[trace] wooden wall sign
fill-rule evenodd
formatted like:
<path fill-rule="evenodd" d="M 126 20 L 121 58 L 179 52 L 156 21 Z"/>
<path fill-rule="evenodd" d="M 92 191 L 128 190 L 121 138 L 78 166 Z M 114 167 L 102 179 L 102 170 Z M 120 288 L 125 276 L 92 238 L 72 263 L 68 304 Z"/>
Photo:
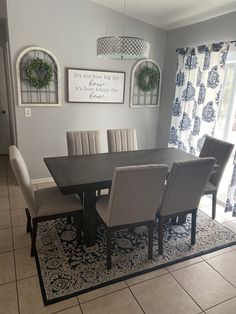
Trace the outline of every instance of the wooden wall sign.
<path fill-rule="evenodd" d="M 81 103 L 124 103 L 125 77 L 125 72 L 94 70 L 68 68 L 67 71 L 68 93 L 68 102 Z"/>

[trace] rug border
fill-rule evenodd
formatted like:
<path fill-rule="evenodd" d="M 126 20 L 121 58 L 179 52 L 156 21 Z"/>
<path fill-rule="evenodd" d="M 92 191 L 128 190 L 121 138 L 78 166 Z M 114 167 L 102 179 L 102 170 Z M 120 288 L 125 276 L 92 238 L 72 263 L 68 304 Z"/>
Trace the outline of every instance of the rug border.
<path fill-rule="evenodd" d="M 37 251 L 35 257 L 38 274 L 39 281 L 43 300 L 45 306 L 49 305 L 68 299 L 103 287 L 122 281 L 141 275 L 166 267 L 185 261 L 193 258 L 211 253 L 219 250 L 225 248 L 235 245 L 236 245 L 236 241 L 232 241 L 234 242 L 227 243 L 207 250 L 202 252 L 195 253 L 191 255 L 184 257 L 159 265 L 137 272 L 117 278 L 100 284 L 89 288 L 84 289 L 78 292 L 73 293 L 68 295 L 52 299 L 53 300 L 47 300 L 43 282 L 42 275 L 40 267 Z M 234 232 L 226 227 L 225 228 L 227 229 L 233 233 L 235 233 Z"/>

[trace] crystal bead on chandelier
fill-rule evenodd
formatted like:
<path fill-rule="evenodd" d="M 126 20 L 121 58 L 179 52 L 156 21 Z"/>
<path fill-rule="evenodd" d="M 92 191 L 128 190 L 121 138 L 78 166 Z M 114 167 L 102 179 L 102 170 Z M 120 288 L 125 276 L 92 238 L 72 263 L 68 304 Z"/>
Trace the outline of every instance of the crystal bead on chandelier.
<path fill-rule="evenodd" d="M 145 59 L 149 57 L 150 43 L 141 38 L 128 36 L 109 36 L 101 37 L 97 39 L 97 56 L 100 57 L 122 60 Z M 125 19 L 126 1 L 124 0 L 124 13 L 123 22 Z M 138 3 L 137 6 L 138 8 Z M 123 27 L 124 29 L 124 24 Z"/>

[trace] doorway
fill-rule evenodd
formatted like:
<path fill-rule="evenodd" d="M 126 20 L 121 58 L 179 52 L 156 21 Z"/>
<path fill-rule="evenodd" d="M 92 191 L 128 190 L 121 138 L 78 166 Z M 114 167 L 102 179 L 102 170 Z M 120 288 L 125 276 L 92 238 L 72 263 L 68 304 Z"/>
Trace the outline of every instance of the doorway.
<path fill-rule="evenodd" d="M 8 154 L 8 147 L 12 144 L 16 144 L 15 127 L 15 113 L 13 107 L 11 76 L 9 51 L 8 47 L 7 34 L 6 19 L 0 17 L 0 155 L 4 155 Z"/>

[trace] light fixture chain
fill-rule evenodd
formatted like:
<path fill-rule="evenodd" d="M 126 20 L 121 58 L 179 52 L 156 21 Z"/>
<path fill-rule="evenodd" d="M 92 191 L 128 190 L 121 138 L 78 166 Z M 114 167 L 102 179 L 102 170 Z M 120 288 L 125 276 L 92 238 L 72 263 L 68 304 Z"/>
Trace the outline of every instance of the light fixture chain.
<path fill-rule="evenodd" d="M 110 23 L 111 25 L 111 22 L 109 18 L 108 17 L 105 29 L 105 36 L 107 36 L 108 32 L 108 27 Z M 113 11 L 114 5 L 114 1 L 116 0 L 111 0 L 110 4 L 111 3 L 110 7 Z"/>
<path fill-rule="evenodd" d="M 141 20 L 141 16 L 140 11 L 139 2 L 140 1 L 136 0 L 137 12 L 138 26 L 140 35 L 143 34 L 143 31 L 140 26 Z"/>

